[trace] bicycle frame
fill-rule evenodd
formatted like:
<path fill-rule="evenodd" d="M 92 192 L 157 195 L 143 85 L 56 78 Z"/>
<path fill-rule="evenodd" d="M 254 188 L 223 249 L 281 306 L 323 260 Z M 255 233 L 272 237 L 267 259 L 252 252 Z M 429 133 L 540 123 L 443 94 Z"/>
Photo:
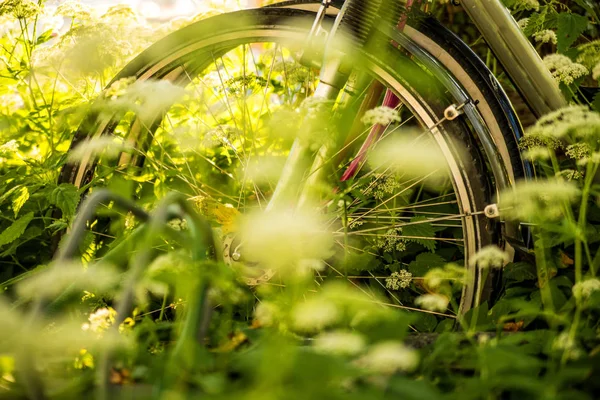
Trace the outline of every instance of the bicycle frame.
<path fill-rule="evenodd" d="M 567 105 L 566 101 L 554 80 L 535 49 L 523 34 L 512 16 L 500 0 L 460 0 L 465 11 L 472 20 L 492 50 L 523 97 L 537 117 Z"/>

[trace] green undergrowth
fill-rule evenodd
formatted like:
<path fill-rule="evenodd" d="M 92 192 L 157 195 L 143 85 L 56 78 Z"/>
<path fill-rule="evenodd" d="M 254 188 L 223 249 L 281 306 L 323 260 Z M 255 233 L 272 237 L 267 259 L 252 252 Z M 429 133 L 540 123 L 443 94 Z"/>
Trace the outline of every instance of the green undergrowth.
<path fill-rule="evenodd" d="M 199 94 L 166 82 L 120 80 L 106 86 L 122 67 L 157 39 L 187 24 L 240 6 L 235 2 L 209 2 L 200 16 L 150 26 L 127 6 L 112 7 L 101 16 L 76 1 L 57 6 L 25 0 L 0 1 L 0 374 L 0 398 L 183 398 L 472 399 L 592 399 L 599 391 L 600 313 L 600 187 L 597 180 L 600 163 L 600 97 L 585 98 L 586 87 L 597 87 L 600 76 L 599 7 L 590 1 L 505 0 L 572 105 L 543 117 L 527 131 L 519 146 L 538 177 L 499 195 L 500 219 L 522 223 L 532 248 L 513 256 L 510 247 L 485 246 L 470 261 L 479 274 L 493 276 L 494 296 L 461 316 L 456 316 L 466 276 L 460 226 L 427 222 L 426 214 L 411 213 L 403 227 L 387 229 L 381 234 L 353 239 L 351 232 L 368 232 L 373 223 L 362 209 L 389 206 L 385 218 L 398 218 L 394 210 L 447 196 L 451 187 L 445 175 L 434 175 L 439 158 L 417 144 L 407 152 L 406 141 L 391 142 L 377 153 L 389 175 L 379 173 L 371 161 L 354 181 L 318 183 L 311 188 L 322 201 L 322 213 L 291 214 L 277 210 L 266 216 L 252 212 L 272 192 L 288 148 L 296 135 L 319 148 L 337 131 L 350 129 L 345 113 L 310 99 L 315 83 L 315 70 L 295 62 L 293 50 L 262 46 L 263 62 L 248 62 L 249 45 L 217 61 L 204 77 L 215 86 Z M 153 139 L 160 145 L 144 150 L 130 147 L 127 135 L 137 116 L 154 115 L 176 99 L 182 102 L 168 111 L 170 125 L 160 124 Z M 88 140 L 68 152 L 72 137 L 88 113 L 115 113 L 121 117 L 112 137 Z M 101 195 L 100 187 L 133 201 L 138 209 L 113 197 L 98 209 L 99 216 L 77 237 L 70 233 L 84 194 Z M 62 167 L 90 156 L 98 158 L 98 174 L 81 188 L 57 181 Z M 403 111 L 375 108 L 362 117 L 362 127 L 381 124 L 416 132 Z M 248 263 L 224 263 L 224 246 L 238 246 L 242 236 Z M 114 165 L 114 158 L 143 156 L 147 162 L 133 172 Z M 436 1 L 433 12 L 460 20 L 464 17 L 448 1 Z M 255 67 L 253 74 L 223 79 L 220 72 Z M 254 151 L 261 156 L 242 167 L 236 161 L 237 154 Z M 441 215 L 456 213 L 455 204 L 440 204 L 430 210 Z M 264 108 L 265 98 L 284 105 L 276 113 Z M 207 128 L 196 116 L 211 113 L 214 125 Z M 252 132 L 252 142 L 235 139 L 239 131 Z M 72 249 L 76 257 L 51 258 Z M 470 30 L 463 36 L 481 43 Z M 323 216 L 336 215 L 335 223 Z"/>

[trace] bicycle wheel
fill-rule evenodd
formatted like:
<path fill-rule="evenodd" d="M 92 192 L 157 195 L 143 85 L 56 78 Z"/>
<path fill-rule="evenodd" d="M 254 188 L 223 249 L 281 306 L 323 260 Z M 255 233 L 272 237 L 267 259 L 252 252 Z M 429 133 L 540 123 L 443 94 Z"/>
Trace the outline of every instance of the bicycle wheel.
<path fill-rule="evenodd" d="M 72 149 L 88 138 L 109 135 L 122 137 L 136 151 L 121 154 L 116 163 L 84 153 L 77 163 L 65 165 L 60 177 L 61 183 L 71 183 L 80 188 L 109 185 L 116 180 L 129 182 L 138 198 L 149 192 L 160 196 L 164 184 L 216 208 L 226 203 L 243 213 L 265 206 L 278 177 L 248 178 L 247 171 L 257 157 L 268 157 L 276 163 L 285 158 L 293 138 L 274 133 L 272 121 L 283 112 L 280 124 L 299 116 L 288 114 L 310 96 L 318 75 L 314 67 L 303 65 L 293 58 L 294 45 L 302 42 L 314 17 L 313 12 L 283 8 L 266 8 L 238 12 L 210 18 L 177 31 L 149 48 L 129 64 L 113 81 L 133 76 L 137 81 L 167 80 L 188 90 L 184 102 L 151 115 L 137 116 L 131 113 L 93 113 L 87 117 L 73 140 Z M 491 202 L 492 188 L 470 124 L 464 118 L 444 119 L 444 111 L 456 101 L 422 63 L 415 62 L 388 42 L 374 55 L 367 50 L 359 52 L 364 73 L 393 91 L 400 100 L 397 113 L 402 122 L 388 125 L 383 136 L 394 136 L 410 130 L 419 132 L 417 139 L 438 150 L 444 158 L 447 171 L 434 188 L 425 179 L 392 174 L 387 167 L 373 167 L 338 187 L 349 196 L 342 209 L 329 210 L 351 222 L 344 233 L 354 239 L 340 244 L 344 251 L 367 256 L 371 263 L 366 273 L 353 275 L 352 279 L 370 285 L 386 287 L 391 306 L 420 311 L 414 302 L 416 296 L 427 292 L 420 278 L 433 267 L 452 262 L 464 265 L 465 284 L 451 295 L 449 312 L 426 314 L 452 318 L 460 316 L 491 294 L 471 259 L 478 250 L 498 240 L 497 225 L 486 218 L 483 209 Z M 327 175 L 328 181 L 338 181 L 356 150 L 335 163 Z M 410 271 L 412 280 L 395 279 L 390 272 Z M 359 93 L 353 103 L 357 109 L 367 101 L 368 93 Z M 178 134 L 182 130 L 191 134 L 192 144 L 184 144 Z M 327 274 L 343 276 L 332 262 L 328 260 Z M 357 138 L 343 148 L 352 148 L 369 130 L 367 125 Z"/>

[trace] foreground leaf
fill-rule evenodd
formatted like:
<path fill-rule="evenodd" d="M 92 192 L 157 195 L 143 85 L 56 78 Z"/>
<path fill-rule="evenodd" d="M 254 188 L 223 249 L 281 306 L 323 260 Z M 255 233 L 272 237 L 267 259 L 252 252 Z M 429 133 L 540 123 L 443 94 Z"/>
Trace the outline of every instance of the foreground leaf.
<path fill-rule="evenodd" d="M 29 212 L 17 220 L 0 234 L 0 246 L 11 243 L 22 235 L 30 222 L 33 218 L 33 212 Z"/>

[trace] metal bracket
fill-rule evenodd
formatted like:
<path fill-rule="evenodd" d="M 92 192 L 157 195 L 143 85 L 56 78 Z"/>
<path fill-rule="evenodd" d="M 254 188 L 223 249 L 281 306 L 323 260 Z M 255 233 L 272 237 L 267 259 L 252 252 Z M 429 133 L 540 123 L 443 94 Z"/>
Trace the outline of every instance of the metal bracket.
<path fill-rule="evenodd" d="M 484 215 L 488 218 L 492 219 L 497 218 L 501 215 L 500 214 L 497 204 L 489 204 L 491 205 L 487 205 L 484 209 Z"/>
<path fill-rule="evenodd" d="M 444 118 L 447 120 L 451 120 L 449 121 L 456 119 L 459 115 L 463 114 L 462 107 L 463 109 L 464 105 L 458 106 L 454 104 L 452 104 L 444 110 Z"/>

